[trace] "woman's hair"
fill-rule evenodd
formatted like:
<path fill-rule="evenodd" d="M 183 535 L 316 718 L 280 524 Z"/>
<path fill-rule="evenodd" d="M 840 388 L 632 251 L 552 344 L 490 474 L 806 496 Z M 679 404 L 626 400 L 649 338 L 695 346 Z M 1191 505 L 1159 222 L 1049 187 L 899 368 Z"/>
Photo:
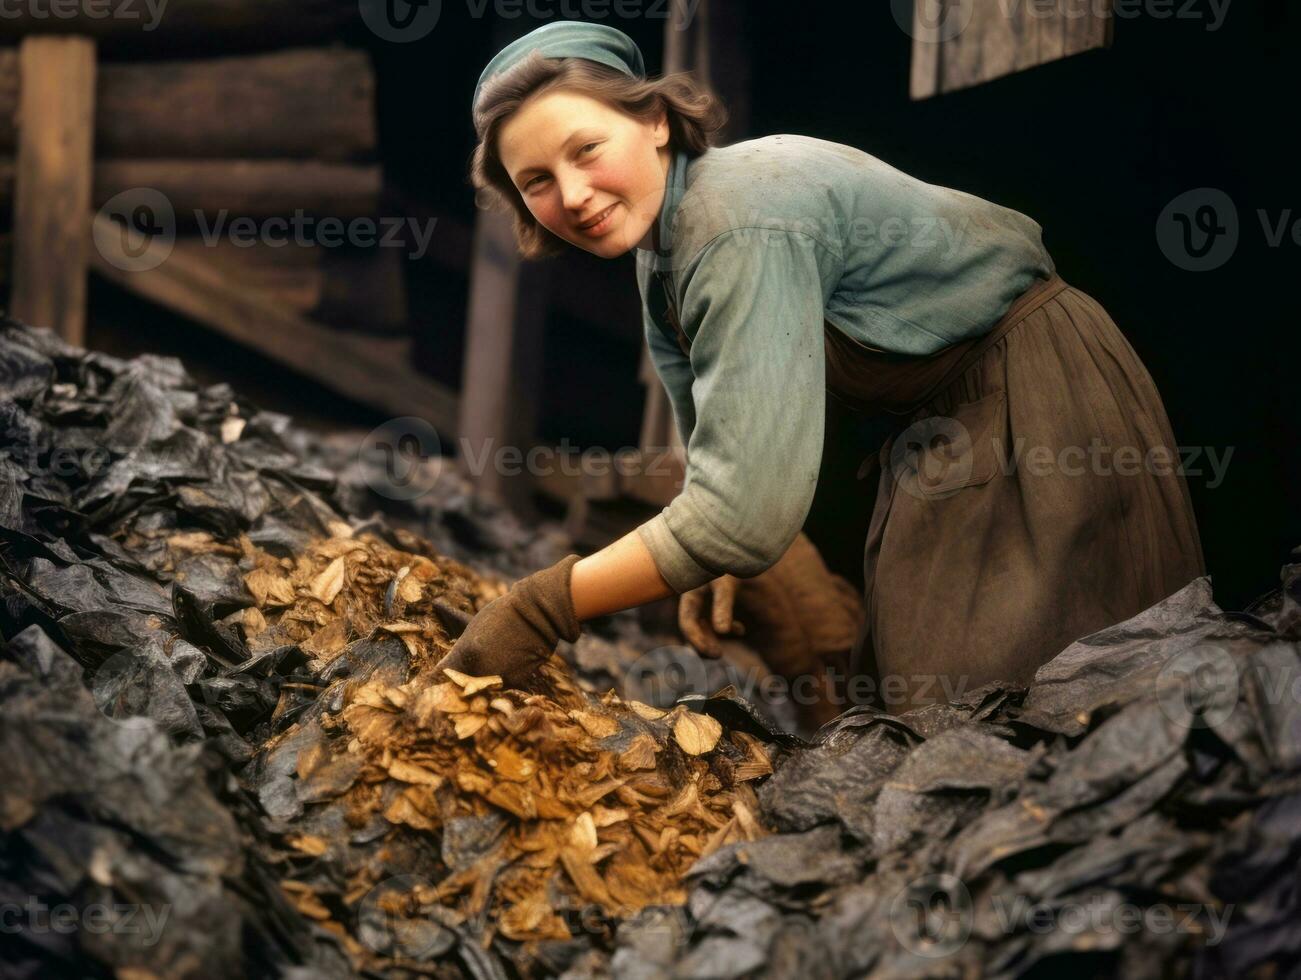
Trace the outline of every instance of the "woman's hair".
<path fill-rule="evenodd" d="M 473 121 L 479 141 L 471 157 L 470 178 L 480 202 L 513 213 L 515 235 L 520 255 L 532 260 L 560 253 L 565 243 L 546 229 L 533 216 L 501 163 L 497 145 L 501 126 L 528 97 L 550 89 L 562 89 L 591 97 L 648 123 L 665 110 L 670 131 L 669 149 L 697 156 L 705 152 L 727 120 L 726 110 L 716 96 L 687 74 L 675 74 L 653 79 L 638 79 L 601 64 L 580 58 L 548 59 L 533 51 L 523 61 L 485 83 Z"/>

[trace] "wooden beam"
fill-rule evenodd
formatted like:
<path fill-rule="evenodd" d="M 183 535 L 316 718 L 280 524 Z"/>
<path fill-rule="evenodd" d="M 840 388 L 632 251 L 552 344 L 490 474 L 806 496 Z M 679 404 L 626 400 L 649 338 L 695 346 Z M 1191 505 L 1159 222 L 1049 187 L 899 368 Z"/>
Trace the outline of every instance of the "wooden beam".
<path fill-rule="evenodd" d="M 371 158 L 376 148 L 375 77 L 367 52 L 355 49 L 323 48 L 294 50 L 247 56 L 182 61 L 109 63 L 101 68 L 97 94 L 96 151 L 99 158 L 292 158 L 345 161 Z"/>
<path fill-rule="evenodd" d="M 915 100 L 967 87 L 1111 43 L 1111 19 L 1109 7 L 1095 7 L 1070 0 L 1042 0 L 1012 5 L 974 0 L 917 0 L 914 10 L 910 95 Z"/>
<path fill-rule="evenodd" d="M 99 208 L 121 191 L 147 187 L 163 193 L 171 203 L 179 231 L 199 229 L 197 210 L 210 228 L 224 211 L 227 221 L 242 216 L 256 218 L 278 217 L 293 218 L 297 209 L 315 219 L 329 217 L 344 221 L 378 214 L 383 173 L 379 165 L 359 165 L 297 160 L 102 160 L 93 166 L 92 207 Z M 0 159 L 0 213 L 8 209 L 14 202 L 16 167 L 12 160 Z"/>
<path fill-rule="evenodd" d="M 533 441 L 541 385 L 542 339 L 546 309 L 547 265 L 522 262 L 517 251 L 510 217 L 495 211 L 482 211 L 477 222 L 471 270 L 467 330 L 462 374 L 459 434 L 466 451 L 462 463 L 483 458 L 491 461 L 502 448 L 518 447 L 522 453 Z M 468 467 L 466 473 L 481 494 L 527 510 L 532 481 L 489 465 Z"/>
<path fill-rule="evenodd" d="M 20 50 L 21 95 L 19 113 L 21 129 L 15 179 L 17 200 L 14 210 L 14 262 L 10 312 L 16 317 L 34 325 L 51 327 L 62 339 L 80 346 L 84 341 L 87 239 L 85 222 L 90 206 L 95 79 L 95 45 L 89 38 L 26 38 Z"/>
<path fill-rule="evenodd" d="M 163 193 L 173 205 L 179 227 L 196 225 L 194 211 L 202 211 L 209 225 L 224 211 L 229 217 L 246 216 L 255 218 L 291 216 L 300 208 L 308 215 L 346 220 L 356 217 L 368 217 L 377 214 L 383 174 L 379 165 L 349 165 L 306 160 L 166 160 L 100 160 L 94 171 L 94 206 L 99 207 L 121 191 L 144 186 Z"/>
<path fill-rule="evenodd" d="M 359 19 L 357 0 L 155 0 L 115 0 L 109 4 L 89 3 L 59 4 L 63 9 L 52 12 L 50 3 L 14 3 L 0 19 L 0 42 L 13 43 L 29 36 L 71 34 L 98 38 L 104 51 L 137 55 L 161 52 L 173 57 L 178 48 L 236 51 L 286 47 L 332 39 Z"/>
<path fill-rule="evenodd" d="M 172 61 L 109 63 L 99 65 L 96 77 L 95 151 L 97 158 L 160 159 L 309 159 L 342 162 L 371 159 L 376 150 L 375 79 L 369 55 L 360 49 L 310 48 L 246 56 Z M 0 153 L 12 151 L 16 144 L 15 119 L 20 89 L 17 49 L 0 47 Z"/>
<path fill-rule="evenodd" d="M 89 251 L 94 272 L 130 291 L 207 326 L 358 401 L 398 415 L 413 415 L 429 421 L 444 438 L 456 433 L 458 407 L 456 395 L 412 367 L 410 339 L 364 336 L 323 326 L 298 315 L 198 256 L 175 250 L 155 267 L 131 272 L 132 258 L 114 251 L 114 243 L 121 241 L 117 224 L 99 214 L 94 219 L 96 246 Z"/>

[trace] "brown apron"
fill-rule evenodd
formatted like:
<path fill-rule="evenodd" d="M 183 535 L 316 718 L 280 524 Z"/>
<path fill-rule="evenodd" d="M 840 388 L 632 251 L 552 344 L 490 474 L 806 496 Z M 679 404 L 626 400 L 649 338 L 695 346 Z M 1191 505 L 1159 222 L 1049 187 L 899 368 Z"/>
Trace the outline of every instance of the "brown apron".
<path fill-rule="evenodd" d="M 850 661 L 858 695 L 892 712 L 958 697 L 988 682 L 1029 683 L 1036 669 L 1076 639 L 1134 615 L 1204 574 L 1201 545 L 1171 428 L 1155 385 L 1131 346 L 1098 302 L 1054 276 L 1029 288 L 988 334 L 928 356 L 899 355 L 864 346 L 829 324 L 825 325 L 828 393 L 857 408 L 900 415 L 905 425 L 858 474 L 879 470 L 878 491 L 864 552 L 866 618 Z"/>

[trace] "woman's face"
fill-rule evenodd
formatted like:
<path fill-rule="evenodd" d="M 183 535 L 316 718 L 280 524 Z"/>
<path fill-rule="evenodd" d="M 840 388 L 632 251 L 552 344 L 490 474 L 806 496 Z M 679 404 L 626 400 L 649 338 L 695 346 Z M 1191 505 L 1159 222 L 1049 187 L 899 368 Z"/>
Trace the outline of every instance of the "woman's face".
<path fill-rule="evenodd" d="M 503 123 L 498 136 L 498 156 L 526 205 L 538 222 L 561 239 L 603 258 L 615 258 L 635 247 L 652 248 L 651 231 L 661 209 L 669 161 L 669 129 L 664 112 L 656 122 L 645 123 L 589 96 L 563 90 L 552 90 L 530 97 Z"/>

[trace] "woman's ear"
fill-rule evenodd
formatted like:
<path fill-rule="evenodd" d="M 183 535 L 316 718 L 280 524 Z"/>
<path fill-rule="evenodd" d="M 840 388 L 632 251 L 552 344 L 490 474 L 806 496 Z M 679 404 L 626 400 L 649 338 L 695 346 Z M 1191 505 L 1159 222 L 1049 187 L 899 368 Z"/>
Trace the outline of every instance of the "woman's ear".
<path fill-rule="evenodd" d="M 656 147 L 660 147 L 665 146 L 669 142 L 670 132 L 667 115 L 667 109 L 661 105 L 658 116 L 652 128 L 652 133 Z"/>

